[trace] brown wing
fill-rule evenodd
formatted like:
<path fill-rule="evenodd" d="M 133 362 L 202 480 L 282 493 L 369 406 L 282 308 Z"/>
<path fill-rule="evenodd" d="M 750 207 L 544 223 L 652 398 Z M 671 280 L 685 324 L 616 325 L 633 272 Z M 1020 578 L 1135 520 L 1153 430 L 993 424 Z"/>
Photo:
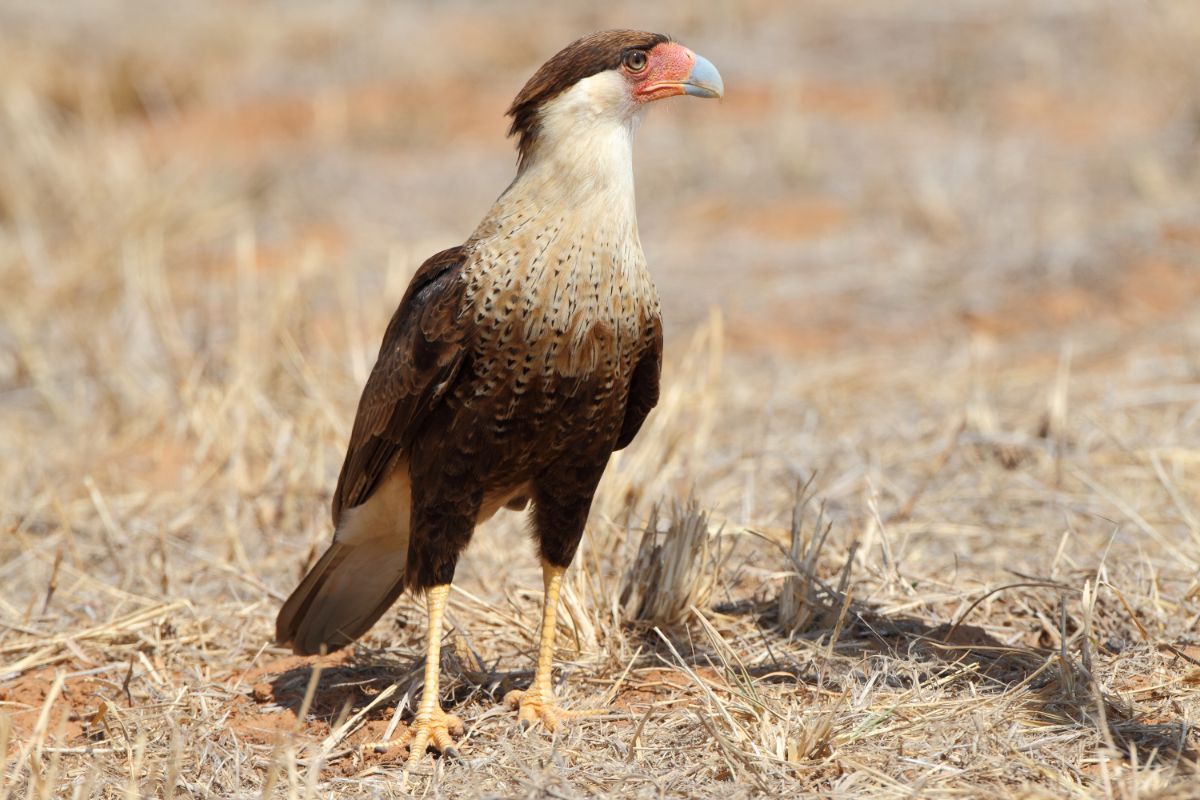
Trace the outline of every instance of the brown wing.
<path fill-rule="evenodd" d="M 460 279 L 463 253 L 461 246 L 440 252 L 426 261 L 417 272 L 386 330 L 377 361 L 363 391 L 333 502 L 333 520 L 336 528 L 341 511 L 361 504 L 368 498 L 412 440 L 427 415 L 450 390 L 465 358 L 466 317 L 462 313 L 464 287 Z"/>
<path fill-rule="evenodd" d="M 639 431 L 648 414 L 655 406 L 659 400 L 663 342 L 661 321 L 656 315 L 652 320 L 652 342 L 635 367 L 632 375 L 622 428 L 614 450 L 620 450 L 628 446 Z"/>

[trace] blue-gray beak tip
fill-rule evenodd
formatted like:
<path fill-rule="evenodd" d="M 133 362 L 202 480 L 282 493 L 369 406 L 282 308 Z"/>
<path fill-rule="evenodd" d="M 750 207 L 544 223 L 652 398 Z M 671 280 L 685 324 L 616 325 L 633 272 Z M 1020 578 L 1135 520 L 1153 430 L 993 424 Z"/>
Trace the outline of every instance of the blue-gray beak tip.
<path fill-rule="evenodd" d="M 695 61 L 684 85 L 685 94 L 703 98 L 722 98 L 724 93 L 723 81 L 716 67 L 707 59 L 697 54 L 693 54 Z"/>

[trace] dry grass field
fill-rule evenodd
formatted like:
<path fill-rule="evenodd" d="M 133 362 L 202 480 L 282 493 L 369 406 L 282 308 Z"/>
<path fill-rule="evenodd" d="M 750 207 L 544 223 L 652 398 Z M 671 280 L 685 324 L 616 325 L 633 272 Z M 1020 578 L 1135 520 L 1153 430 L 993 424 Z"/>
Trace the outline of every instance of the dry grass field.
<path fill-rule="evenodd" d="M 464 797 L 1200 797 L 1200 4 L 1189 0 L 823 0 L 565 4 L 454 2 L 2 2 L 0 6 L 0 797 Z M 664 102 L 649 113 L 636 150 L 642 239 L 668 320 L 664 399 L 635 445 L 613 459 L 568 583 L 559 636 L 560 692 L 568 708 L 603 710 L 556 733 L 520 732 L 499 698 L 532 678 L 541 573 L 520 516 L 506 511 L 480 530 L 458 570 L 443 665 L 443 700 L 468 722 L 462 762 L 430 757 L 402 788 L 403 747 L 380 753 L 360 745 L 403 733 L 420 680 L 424 605 L 406 597 L 352 650 L 321 659 L 295 657 L 270 643 L 278 605 L 330 536 L 328 507 L 355 405 L 386 322 L 416 266 L 429 254 L 463 240 L 511 177 L 515 161 L 502 112 L 525 78 L 550 54 L 582 33 L 615 26 L 667 31 L 720 67 L 728 90 L 723 103 Z"/>

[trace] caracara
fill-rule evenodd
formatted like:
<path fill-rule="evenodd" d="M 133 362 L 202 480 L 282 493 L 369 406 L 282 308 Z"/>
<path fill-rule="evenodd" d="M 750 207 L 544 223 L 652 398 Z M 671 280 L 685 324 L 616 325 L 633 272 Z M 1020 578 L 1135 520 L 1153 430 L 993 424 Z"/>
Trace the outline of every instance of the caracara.
<path fill-rule="evenodd" d="M 620 30 L 592 34 L 573 43 L 546 62 L 525 85 L 508 110 L 519 151 L 517 175 L 466 242 L 432 256 L 419 268 L 385 332 L 378 358 L 364 389 L 333 500 L 334 541 L 285 603 L 277 619 L 277 639 L 301 655 L 337 650 L 364 634 L 406 589 L 425 592 L 429 609 L 424 689 L 411 729 L 411 766 L 430 746 L 450 754 L 461 722 L 440 709 L 438 690 L 441 622 L 457 560 L 477 525 L 503 507 L 520 510 L 532 502 L 532 525 L 543 569 L 545 595 L 536 673 L 530 689 L 507 696 L 524 727 L 539 721 L 551 730 L 568 714 L 553 704 L 551 674 L 557 600 L 562 577 L 577 550 L 596 488 L 612 452 L 628 446 L 659 397 L 662 334 L 657 292 L 645 265 L 635 214 L 631 143 L 640 118 L 650 102 L 673 96 L 722 97 L 723 83 L 713 64 L 660 34 Z"/>

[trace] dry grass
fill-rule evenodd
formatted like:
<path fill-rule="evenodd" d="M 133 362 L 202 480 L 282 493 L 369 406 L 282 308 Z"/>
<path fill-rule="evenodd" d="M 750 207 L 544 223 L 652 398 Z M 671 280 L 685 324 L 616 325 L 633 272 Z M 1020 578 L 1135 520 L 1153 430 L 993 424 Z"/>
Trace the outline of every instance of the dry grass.
<path fill-rule="evenodd" d="M 463 238 L 511 173 L 502 108 L 540 58 L 582 31 L 623 23 L 670 31 L 722 67 L 728 100 L 656 109 L 639 136 L 641 231 L 670 319 L 665 395 L 638 443 L 614 459 L 564 595 L 561 689 L 567 707 L 609 709 L 555 736 L 519 733 L 498 699 L 530 679 L 541 591 L 539 569 L 515 514 L 488 524 L 462 562 L 450 610 L 443 699 L 468 721 L 464 764 L 432 760 L 410 788 L 434 796 L 1196 796 L 1200 705 L 1200 198 L 1200 9 L 1193 2 L 770 2 L 623 4 L 601 14 L 580 3 L 528 25 L 531 3 L 491 4 L 94 4 L 66 7 L 8 0 L 0 12 L 0 798 L 398 795 L 403 753 L 364 752 L 359 744 L 392 737 L 406 724 L 419 668 L 423 612 L 405 600 L 352 651 L 320 660 L 295 658 L 267 644 L 279 602 L 328 535 L 328 503 L 355 403 L 387 316 L 421 258 Z M 700 567 L 678 540 L 638 553 L 654 507 L 677 508 L 691 495 L 709 516 L 690 530 L 722 556 L 709 588 L 691 578 L 664 585 L 650 624 L 627 621 L 622 579 L 667 568 Z"/>
<path fill-rule="evenodd" d="M 709 515 L 701 510 L 693 497 L 684 505 L 676 505 L 668 525 L 663 530 L 659 530 L 659 509 L 652 509 L 634 562 L 622 581 L 620 601 L 628 621 L 663 627 L 675 627 L 687 621 L 693 615 L 693 609 L 707 606 L 723 564 L 720 559 L 719 532 L 710 531 Z"/>

